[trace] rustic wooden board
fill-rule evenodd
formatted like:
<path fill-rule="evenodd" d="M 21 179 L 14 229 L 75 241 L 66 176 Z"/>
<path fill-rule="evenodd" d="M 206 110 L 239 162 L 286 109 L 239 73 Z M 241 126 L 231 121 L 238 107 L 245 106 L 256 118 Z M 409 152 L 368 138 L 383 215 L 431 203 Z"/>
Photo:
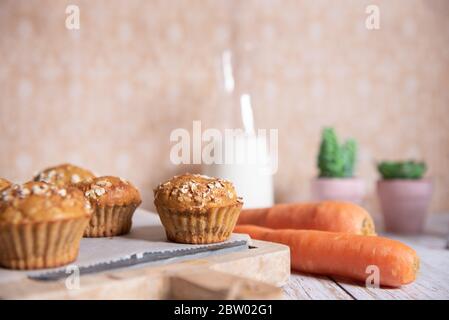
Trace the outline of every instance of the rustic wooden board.
<path fill-rule="evenodd" d="M 68 289 L 64 280 L 48 282 L 25 279 L 3 283 L 0 287 L 0 299 L 162 299 L 170 297 L 170 284 L 171 278 L 185 275 L 203 270 L 206 274 L 209 270 L 223 273 L 278 286 L 284 285 L 288 280 L 290 273 L 290 255 L 288 246 L 261 241 L 252 241 L 252 249 L 224 254 L 219 254 L 198 259 L 187 259 L 181 262 L 169 263 L 155 263 L 138 268 L 122 269 L 95 274 L 82 276 L 79 289 Z"/>

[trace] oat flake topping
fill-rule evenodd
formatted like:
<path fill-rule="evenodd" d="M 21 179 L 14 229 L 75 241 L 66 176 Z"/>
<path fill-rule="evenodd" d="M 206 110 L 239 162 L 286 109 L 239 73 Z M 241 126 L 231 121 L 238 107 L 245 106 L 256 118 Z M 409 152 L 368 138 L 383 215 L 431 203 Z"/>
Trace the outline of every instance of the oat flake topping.
<path fill-rule="evenodd" d="M 184 174 L 186 175 L 176 176 L 169 180 L 161 184 L 154 190 L 155 200 L 170 204 L 176 207 L 189 208 L 187 207 L 198 208 L 208 206 L 218 206 L 225 203 L 228 204 L 230 203 L 241 202 L 241 199 L 237 197 L 235 190 L 231 182 L 225 179 L 209 177 L 204 175 L 194 174 Z"/>
<path fill-rule="evenodd" d="M 59 188 L 53 185 L 48 184 L 44 183 L 29 183 L 32 185 L 22 184 L 16 184 L 2 191 L 0 195 L 0 201 L 10 201 L 17 197 L 21 199 L 25 198 L 31 195 L 36 195 L 48 197 L 53 194 L 57 194 L 63 197 L 67 197 L 67 190 L 63 188 Z"/>

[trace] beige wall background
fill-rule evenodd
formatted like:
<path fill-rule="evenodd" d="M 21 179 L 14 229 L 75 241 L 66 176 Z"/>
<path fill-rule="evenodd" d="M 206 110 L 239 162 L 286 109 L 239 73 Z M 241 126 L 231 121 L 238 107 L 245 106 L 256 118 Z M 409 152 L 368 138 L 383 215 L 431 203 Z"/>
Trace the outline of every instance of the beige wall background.
<path fill-rule="evenodd" d="M 49 165 L 69 161 L 92 169 L 101 174 L 125 176 L 141 188 L 146 209 L 152 207 L 152 188 L 160 181 L 178 172 L 199 169 L 173 166 L 169 161 L 170 131 L 178 127 L 191 128 L 193 120 L 201 120 L 204 128 L 229 126 L 238 109 L 224 91 L 220 71 L 220 55 L 223 50 L 232 48 L 235 58 L 237 93 L 245 91 L 252 95 L 258 128 L 279 128 L 279 171 L 275 178 L 277 201 L 308 200 L 310 179 L 316 175 L 315 162 L 321 128 L 326 125 L 334 126 L 342 137 L 354 137 L 360 145 L 358 175 L 366 179 L 370 187 L 366 205 L 376 211 L 377 205 L 373 188 L 377 175 L 373 164 L 380 159 L 418 158 L 426 160 L 430 169 L 428 174 L 435 181 L 436 189 L 432 207 L 435 212 L 449 212 L 449 2 L 442 0 L 349 1 L 243 0 L 54 1 L 44 0 L 24 1 L 0 0 L 0 176 L 16 181 L 25 181 L 37 170 Z M 65 29 L 65 9 L 67 4 L 78 4 L 81 15 L 81 30 L 73 31 Z M 370 4 L 380 5 L 381 30 L 370 31 L 365 28 L 365 7 Z"/>

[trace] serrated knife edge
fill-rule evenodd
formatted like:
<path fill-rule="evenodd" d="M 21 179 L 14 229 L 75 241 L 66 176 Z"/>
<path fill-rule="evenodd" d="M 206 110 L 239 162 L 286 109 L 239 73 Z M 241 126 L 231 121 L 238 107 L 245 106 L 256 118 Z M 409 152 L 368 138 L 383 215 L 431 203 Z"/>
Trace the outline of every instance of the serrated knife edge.
<path fill-rule="evenodd" d="M 153 252 L 145 252 L 132 254 L 125 258 L 106 262 L 102 262 L 90 265 L 79 267 L 79 275 L 83 275 L 102 272 L 122 268 L 134 266 L 140 264 L 159 261 L 172 258 L 183 257 L 190 255 L 230 248 L 240 247 L 244 247 L 248 248 L 248 243 L 245 239 L 232 242 L 219 244 L 210 246 L 206 246 L 195 248 L 189 248 L 163 251 Z M 49 271 L 37 274 L 27 275 L 29 279 L 40 281 L 56 281 L 67 277 L 72 272 L 67 272 L 67 267 L 74 265 L 72 264 L 65 268 L 53 271 Z"/>

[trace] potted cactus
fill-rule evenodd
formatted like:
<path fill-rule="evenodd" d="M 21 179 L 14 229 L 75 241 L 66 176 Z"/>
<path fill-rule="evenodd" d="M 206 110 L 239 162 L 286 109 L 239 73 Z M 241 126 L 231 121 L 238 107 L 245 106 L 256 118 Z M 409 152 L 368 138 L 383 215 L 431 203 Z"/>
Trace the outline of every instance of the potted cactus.
<path fill-rule="evenodd" d="M 411 161 L 395 162 L 384 161 L 378 164 L 377 167 L 382 179 L 377 182 L 377 192 L 379 197 L 381 209 L 383 214 L 386 231 L 393 232 L 414 234 L 422 232 L 430 203 L 433 189 L 431 180 L 422 178 L 426 171 L 426 164 L 422 162 Z"/>
<path fill-rule="evenodd" d="M 317 160 L 317 164 L 319 171 L 319 177 L 312 181 L 312 195 L 317 200 L 343 200 L 361 204 L 365 193 L 365 185 L 363 180 L 354 177 L 354 171 L 356 162 L 357 150 L 357 144 L 353 139 L 349 139 L 342 144 L 339 144 L 336 134 L 333 128 L 324 128 L 321 141 L 320 148 Z"/>

